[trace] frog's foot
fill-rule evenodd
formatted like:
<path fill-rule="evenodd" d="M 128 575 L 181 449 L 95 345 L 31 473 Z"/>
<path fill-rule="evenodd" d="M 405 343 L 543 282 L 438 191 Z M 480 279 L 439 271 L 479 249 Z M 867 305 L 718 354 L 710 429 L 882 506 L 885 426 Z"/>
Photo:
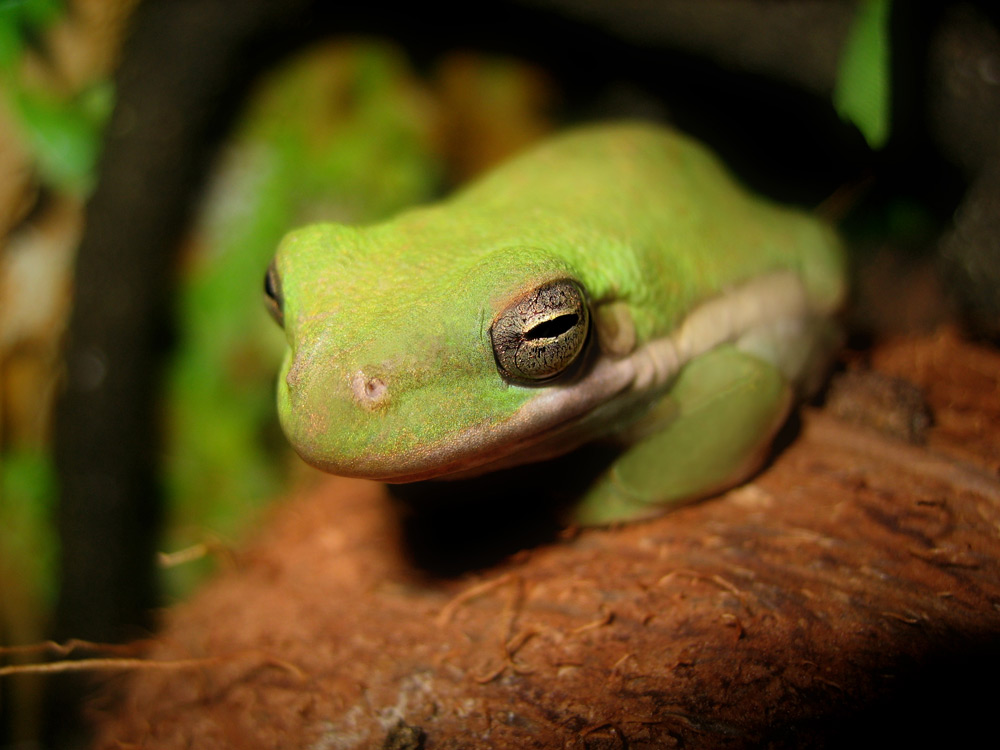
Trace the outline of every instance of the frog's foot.
<path fill-rule="evenodd" d="M 584 525 L 596 525 L 654 515 L 666 504 L 706 496 L 739 482 L 758 468 L 767 455 L 773 437 L 785 419 L 793 399 L 793 390 L 778 366 L 727 343 L 691 361 L 681 370 L 674 384 L 645 425 L 645 436 L 630 446 L 589 489 L 571 517 Z"/>

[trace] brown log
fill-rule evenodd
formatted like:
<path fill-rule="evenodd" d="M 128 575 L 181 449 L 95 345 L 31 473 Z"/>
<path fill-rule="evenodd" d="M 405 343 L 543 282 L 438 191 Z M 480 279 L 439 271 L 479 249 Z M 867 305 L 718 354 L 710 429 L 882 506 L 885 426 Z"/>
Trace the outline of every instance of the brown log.
<path fill-rule="evenodd" d="M 1000 354 L 944 334 L 883 344 L 871 354 L 872 365 L 883 373 L 908 379 L 923 389 L 935 416 L 924 446 L 913 445 L 812 409 L 803 414 L 801 430 L 766 470 L 743 487 L 650 521 L 571 533 L 461 577 L 434 577 L 412 561 L 399 507 L 378 484 L 334 479 L 315 484 L 277 509 L 261 539 L 194 599 L 171 612 L 149 660 L 190 660 L 132 673 L 115 686 L 119 701 L 104 707 L 98 724 L 101 748 L 264 747 L 531 748 L 814 746 L 866 739 L 961 738 L 990 723 L 996 695 L 992 677 L 1000 660 Z"/>

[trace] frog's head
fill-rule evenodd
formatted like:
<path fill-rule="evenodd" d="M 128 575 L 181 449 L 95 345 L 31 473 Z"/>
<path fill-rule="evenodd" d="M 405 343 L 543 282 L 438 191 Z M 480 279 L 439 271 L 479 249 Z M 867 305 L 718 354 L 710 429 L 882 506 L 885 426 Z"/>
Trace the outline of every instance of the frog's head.
<path fill-rule="evenodd" d="M 573 448 L 569 441 L 551 437 L 568 420 L 585 413 L 622 384 L 595 378 L 589 297 L 577 274 L 555 255 L 527 247 L 492 247 L 478 252 L 428 247 L 416 233 L 401 238 L 398 230 L 358 229 L 335 225 L 318 225 L 295 231 L 283 240 L 265 283 L 270 311 L 285 330 L 289 346 L 280 375 L 278 400 L 281 423 L 294 448 L 306 461 L 331 473 L 393 481 L 408 481 L 530 460 Z M 593 380 L 600 386 L 581 387 Z"/>

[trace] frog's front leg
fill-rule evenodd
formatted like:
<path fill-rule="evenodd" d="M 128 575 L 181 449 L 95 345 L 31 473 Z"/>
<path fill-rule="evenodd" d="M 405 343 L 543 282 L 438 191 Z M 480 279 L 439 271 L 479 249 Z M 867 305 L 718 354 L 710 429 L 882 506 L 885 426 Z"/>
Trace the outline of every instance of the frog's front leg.
<path fill-rule="evenodd" d="M 788 413 L 794 392 L 777 366 L 727 343 L 689 362 L 679 373 L 671 389 L 655 407 L 643 429 L 652 431 L 627 448 L 592 486 L 573 512 L 573 520 L 588 526 L 654 515 L 663 504 L 704 496 L 734 484 L 756 469 L 767 454 L 772 439 Z"/>

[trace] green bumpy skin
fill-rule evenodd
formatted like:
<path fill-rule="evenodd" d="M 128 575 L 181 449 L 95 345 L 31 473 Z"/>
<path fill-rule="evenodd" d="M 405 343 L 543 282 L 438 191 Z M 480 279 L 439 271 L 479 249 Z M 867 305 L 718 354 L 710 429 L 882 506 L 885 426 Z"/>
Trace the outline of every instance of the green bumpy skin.
<path fill-rule="evenodd" d="M 621 448 L 619 457 L 580 500 L 574 519 L 593 525 L 650 515 L 666 504 L 715 492 L 746 477 L 758 466 L 796 394 L 815 380 L 836 339 L 832 319 L 844 295 L 844 264 L 840 244 L 831 228 L 807 213 L 775 205 L 742 189 L 704 147 L 671 130 L 643 123 L 580 128 L 545 142 L 439 204 L 412 210 L 370 228 L 323 224 L 295 230 L 283 240 L 267 277 L 272 310 L 285 328 L 289 345 L 280 376 L 278 402 L 282 426 L 298 453 L 308 462 L 331 473 L 397 482 L 471 475 L 561 455 L 589 441 L 606 440 Z"/>

